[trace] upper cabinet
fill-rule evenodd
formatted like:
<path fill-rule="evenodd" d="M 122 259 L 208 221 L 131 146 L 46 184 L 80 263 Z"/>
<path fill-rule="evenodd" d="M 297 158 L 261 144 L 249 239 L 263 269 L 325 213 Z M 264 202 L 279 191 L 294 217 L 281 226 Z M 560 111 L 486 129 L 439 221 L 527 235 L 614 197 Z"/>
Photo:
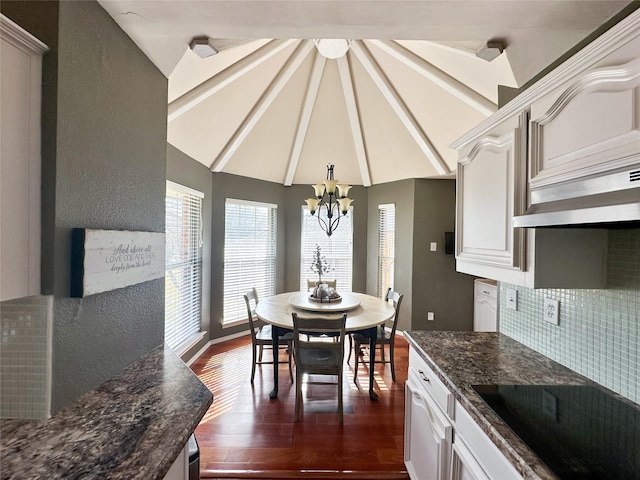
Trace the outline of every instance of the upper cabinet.
<path fill-rule="evenodd" d="M 523 206 L 522 201 L 526 186 L 524 166 L 524 160 L 526 148 L 526 114 L 504 120 L 489 132 L 460 149 L 460 159 L 457 172 L 458 187 L 457 192 L 456 242 L 458 262 L 468 262 L 507 269 L 521 270 L 524 266 L 524 232 L 520 229 L 512 229 L 511 224 L 512 217 L 521 213 Z"/>
<path fill-rule="evenodd" d="M 640 9 L 628 17 L 545 76 L 452 145 L 459 152 L 457 204 L 456 257 L 458 271 L 534 288 L 602 288 L 606 286 L 607 231 L 593 224 L 602 222 L 640 220 Z M 530 226 L 554 226 L 554 228 L 520 228 Z"/>
<path fill-rule="evenodd" d="M 531 109 L 528 167 L 529 173 L 528 213 L 535 215 L 543 222 L 551 223 L 554 211 L 572 211 L 576 223 L 637 220 L 640 213 L 640 82 L 640 37 L 636 28 L 622 28 L 618 35 L 614 29 L 602 42 L 596 42 L 584 53 L 593 63 L 567 81 L 532 100 Z M 542 224 L 526 215 L 516 220 L 523 226 Z M 576 71 L 581 65 L 579 57 L 574 60 Z M 626 205 L 629 213 L 624 213 L 620 205 Z M 570 223 L 572 218 L 565 216 Z"/>
<path fill-rule="evenodd" d="M 47 50 L 46 46 L 4 16 L 0 15 L 0 37 L 1 41 L 0 62 L 0 183 L 0 301 L 40 294 L 40 191 L 41 173 L 40 136 L 41 82 L 41 62 L 43 53 Z"/>

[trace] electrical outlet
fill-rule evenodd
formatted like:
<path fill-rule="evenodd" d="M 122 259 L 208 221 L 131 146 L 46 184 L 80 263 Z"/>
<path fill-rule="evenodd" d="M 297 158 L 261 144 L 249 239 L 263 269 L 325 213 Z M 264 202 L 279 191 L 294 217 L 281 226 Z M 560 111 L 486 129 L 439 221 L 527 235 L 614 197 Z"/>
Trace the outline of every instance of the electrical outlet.
<path fill-rule="evenodd" d="M 427 312 L 427 320 L 430 321 L 434 321 L 435 317 L 435 316 L 434 312 Z"/>
<path fill-rule="evenodd" d="M 559 304 L 558 300 L 548 299 L 550 298 L 544 298 L 544 320 L 555 325 L 559 325 Z"/>
<path fill-rule="evenodd" d="M 506 293 L 506 307 L 509 309 L 516 310 L 517 312 L 517 289 L 507 288 Z"/>
<path fill-rule="evenodd" d="M 542 412 L 549 417 L 556 421 L 558 420 L 558 401 L 557 397 L 545 390 L 543 390 L 542 395 Z"/>

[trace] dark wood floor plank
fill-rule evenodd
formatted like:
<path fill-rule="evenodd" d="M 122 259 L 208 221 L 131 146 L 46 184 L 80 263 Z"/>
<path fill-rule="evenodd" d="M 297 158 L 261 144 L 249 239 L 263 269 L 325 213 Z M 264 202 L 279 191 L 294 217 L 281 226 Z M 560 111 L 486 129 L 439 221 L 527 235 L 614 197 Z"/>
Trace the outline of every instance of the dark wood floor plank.
<path fill-rule="evenodd" d="M 192 364 L 192 369 L 214 394 L 214 402 L 195 431 L 200 447 L 201 479 L 218 479 L 243 478 L 258 480 L 277 479 L 297 479 L 408 480 L 403 461 L 404 391 L 408 361 L 408 345 L 403 339 L 397 338 L 395 352 L 397 383 L 392 382 L 389 364 L 377 364 L 374 373 L 375 386 L 380 399 L 373 403 L 368 397 L 368 358 L 365 354 L 358 370 L 358 382 L 353 382 L 353 360 L 344 368 L 344 424 L 339 423 L 337 412 L 336 386 L 307 385 L 304 392 L 302 418 L 297 424 L 293 420 L 296 387 L 290 383 L 286 364 L 279 367 L 280 386 L 278 400 L 269 400 L 273 372 L 270 365 L 258 366 L 254 384 L 250 384 L 251 356 L 250 336 L 246 336 L 212 346 Z M 264 351 L 264 359 L 271 358 L 271 352 Z"/>

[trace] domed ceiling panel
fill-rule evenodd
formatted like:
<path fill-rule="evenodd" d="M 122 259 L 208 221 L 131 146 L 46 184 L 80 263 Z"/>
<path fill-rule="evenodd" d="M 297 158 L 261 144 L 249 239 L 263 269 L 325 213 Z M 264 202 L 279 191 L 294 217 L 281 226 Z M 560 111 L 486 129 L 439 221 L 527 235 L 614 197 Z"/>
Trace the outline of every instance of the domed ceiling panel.
<path fill-rule="evenodd" d="M 408 178 L 420 178 L 454 174 L 457 157 L 447 146 L 496 110 L 498 85 L 516 87 L 525 83 L 628 4 L 628 0 L 590 0 L 586 9 L 582 0 L 546 0 L 542 2 L 515 0 L 420 0 L 401 2 L 386 0 L 367 2 L 367 9 L 360 0 L 282 2 L 274 0 L 247 2 L 219 0 L 98 0 L 105 9 L 168 79 L 168 142 L 216 172 L 226 172 L 290 185 L 315 183 L 325 177 L 327 163 L 334 163 L 336 177 L 347 183 L 365 186 Z M 326 59 L 317 54 L 313 39 L 353 39 L 347 55 L 337 59 Z M 188 48 L 194 36 L 208 36 L 220 53 L 202 59 Z M 475 51 L 491 39 L 503 41 L 506 51 L 490 62 L 476 58 Z"/>
<path fill-rule="evenodd" d="M 430 81 L 414 70 L 404 65 L 397 66 L 397 60 L 386 53 L 371 48 L 372 54 L 410 111 L 419 126 L 433 145 L 436 151 L 444 161 L 450 171 L 454 171 L 457 163 L 457 152 L 449 148 L 450 144 L 463 133 L 469 130 L 487 117 L 465 103 L 459 98 Z"/>
<path fill-rule="evenodd" d="M 218 74 L 230 65 L 234 64 L 253 52 L 268 42 L 270 40 L 255 40 L 234 47 L 221 50 L 218 54 L 205 58 L 201 58 L 190 50 L 187 50 L 177 65 L 169 79 L 168 86 L 168 97 L 169 103 L 201 84 L 210 78 Z"/>
<path fill-rule="evenodd" d="M 510 66 L 508 58 L 508 50 L 490 62 L 485 61 L 477 57 L 470 51 L 445 46 L 432 42 L 413 40 L 407 40 L 396 42 L 459 81 L 491 101 L 497 104 L 497 85 L 502 85 L 517 88 L 518 86 Z M 479 43 L 476 48 L 481 47 Z"/>
<path fill-rule="evenodd" d="M 416 143 L 391 106 L 357 60 L 353 60 L 351 64 L 356 82 L 356 87 L 369 163 L 372 184 L 388 182 L 403 179 L 436 176 L 437 172 Z"/>
<path fill-rule="evenodd" d="M 276 55 L 267 62 L 260 64 L 244 75 L 238 77 L 233 82 L 189 109 L 184 113 L 168 123 L 168 141 L 173 145 L 204 165 L 211 168 L 229 141 L 234 135 L 253 107 L 263 94 L 294 49 L 292 45 Z"/>
<path fill-rule="evenodd" d="M 301 107 L 311 69 L 313 57 L 309 54 L 295 72 L 284 88 L 276 97 L 230 159 L 223 171 L 243 176 L 250 176 L 278 183 L 283 183 L 285 178 L 294 138 L 300 115 Z"/>
<path fill-rule="evenodd" d="M 326 164 L 335 164 L 335 178 L 348 184 L 362 184 L 362 179 L 357 163 L 352 132 L 349 123 L 344 94 L 340 79 L 336 60 L 326 60 L 320 84 L 302 149 L 300 162 L 294 178 L 294 184 L 315 184 L 326 177 Z"/>

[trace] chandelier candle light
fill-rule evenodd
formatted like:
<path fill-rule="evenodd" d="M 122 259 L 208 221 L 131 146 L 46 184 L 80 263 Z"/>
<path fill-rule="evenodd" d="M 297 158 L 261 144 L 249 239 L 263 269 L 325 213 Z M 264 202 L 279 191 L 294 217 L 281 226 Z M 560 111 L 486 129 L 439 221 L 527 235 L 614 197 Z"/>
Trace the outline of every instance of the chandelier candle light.
<path fill-rule="evenodd" d="M 330 237 L 339 224 L 340 218 L 340 212 L 344 215 L 346 215 L 353 200 L 347 197 L 351 185 L 339 184 L 339 180 L 334 180 L 333 166 L 335 165 L 331 164 L 327 166 L 327 179 L 322 183 L 313 185 L 316 197 L 305 199 L 312 216 L 319 210 L 317 218 L 321 227 L 327 234 Z M 326 210 L 326 222 L 321 214 L 323 206 Z"/>

